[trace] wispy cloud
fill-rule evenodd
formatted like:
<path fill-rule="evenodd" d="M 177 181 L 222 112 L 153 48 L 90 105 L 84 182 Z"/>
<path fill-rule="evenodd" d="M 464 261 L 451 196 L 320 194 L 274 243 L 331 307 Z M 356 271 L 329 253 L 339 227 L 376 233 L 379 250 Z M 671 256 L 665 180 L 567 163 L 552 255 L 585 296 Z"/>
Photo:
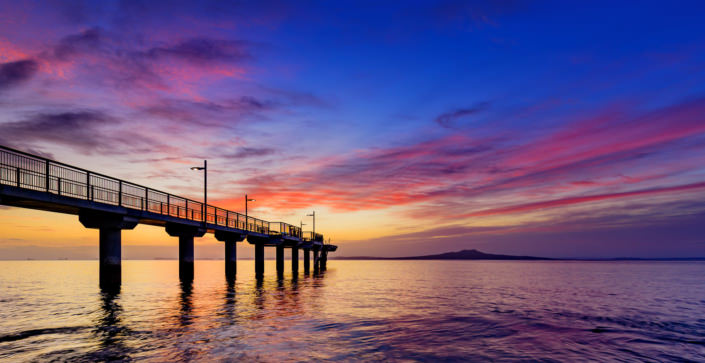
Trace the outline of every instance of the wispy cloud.
<path fill-rule="evenodd" d="M 461 108 L 446 112 L 436 117 L 435 122 L 443 127 L 450 128 L 455 127 L 458 122 L 462 120 L 470 117 L 479 114 L 484 111 L 489 107 L 489 103 L 483 102 L 469 108 Z"/>
<path fill-rule="evenodd" d="M 12 87 L 20 84 L 32 78 L 39 68 L 38 64 L 35 60 L 29 59 L 10 62 L 0 64 L 0 90 Z"/>
<path fill-rule="evenodd" d="M 279 109 L 281 104 L 273 100 L 261 100 L 251 96 L 240 96 L 242 97 L 215 101 L 196 101 L 180 99 L 163 99 L 154 101 L 142 107 L 140 111 L 147 115 L 157 117 L 168 123 L 185 123 L 195 126 L 224 127 L 230 127 L 247 120 L 262 120 L 266 113 Z"/>
<path fill-rule="evenodd" d="M 252 55 L 249 51 L 250 43 L 239 40 L 214 39 L 204 38 L 192 38 L 180 41 L 174 44 L 167 44 L 153 47 L 147 50 L 143 53 L 145 57 L 156 59 L 173 59 L 185 61 L 195 65 L 204 66 L 214 62 L 239 62 L 252 59 Z"/>
<path fill-rule="evenodd" d="M 542 201 L 533 203 L 517 204 L 502 208 L 488 209 L 472 212 L 464 215 L 454 216 L 463 218 L 503 214 L 508 214 L 531 211 L 564 206 L 621 198 L 652 195 L 705 189 L 705 182 L 700 183 L 695 183 L 670 187 L 643 189 L 625 192 L 621 192 L 608 194 L 598 194 L 573 197 Z"/>
<path fill-rule="evenodd" d="M 240 147 L 235 153 L 229 154 L 224 155 L 225 158 L 230 159 L 241 159 L 256 158 L 271 155 L 275 153 L 275 149 L 271 148 L 261 147 Z"/>
<path fill-rule="evenodd" d="M 589 203 L 593 201 L 678 192 L 682 190 L 704 187 L 696 178 L 694 183 L 680 183 L 669 177 L 683 170 L 689 170 L 700 161 L 696 155 L 687 156 L 677 163 L 664 163 L 660 161 L 664 154 L 687 144 L 694 138 L 705 137 L 704 102 L 688 101 L 633 116 L 618 114 L 585 119 L 550 130 L 538 139 L 507 139 L 506 135 L 477 139 L 458 131 L 448 136 L 405 146 L 364 151 L 336 159 L 304 172 L 281 172 L 238 181 L 260 194 L 270 195 L 275 206 L 282 209 L 307 207 L 313 203 L 324 204 L 341 211 L 351 211 L 420 204 L 418 213 L 411 214 L 420 218 L 462 218 L 533 211 L 557 206 Z M 650 167 L 642 168 L 646 162 Z"/>
<path fill-rule="evenodd" d="M 47 143 L 66 146 L 81 152 L 109 151 L 113 153 L 123 153 L 141 149 L 150 145 L 155 147 L 159 144 L 155 141 L 137 133 L 118 129 L 121 121 L 105 112 L 97 110 L 84 109 L 78 110 L 36 113 L 20 121 L 0 123 L 0 143 L 7 145 L 19 146 L 32 148 L 32 145 Z"/>

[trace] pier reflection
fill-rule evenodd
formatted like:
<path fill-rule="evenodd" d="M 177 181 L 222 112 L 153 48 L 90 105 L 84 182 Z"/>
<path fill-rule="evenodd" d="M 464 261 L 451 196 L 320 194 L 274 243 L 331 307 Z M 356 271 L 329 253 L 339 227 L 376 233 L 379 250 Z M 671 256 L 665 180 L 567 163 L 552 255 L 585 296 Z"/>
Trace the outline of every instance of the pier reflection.
<path fill-rule="evenodd" d="M 254 310 L 250 317 L 251 320 L 274 321 L 286 321 L 296 317 L 305 315 L 308 305 L 313 304 L 317 304 L 318 296 L 313 290 L 318 289 L 322 285 L 320 281 L 324 278 L 324 274 L 320 273 L 313 275 L 308 275 L 302 272 L 301 275 L 297 274 L 287 274 L 282 277 L 278 276 L 272 276 L 268 278 L 259 278 L 254 280 L 251 291 L 251 306 Z"/>
<path fill-rule="evenodd" d="M 118 361 L 129 360 L 129 354 L 130 350 L 124 340 L 130 336 L 130 330 L 122 321 L 123 308 L 120 303 L 120 284 L 113 281 L 113 283 L 101 283 L 100 304 L 100 313 L 95 322 L 95 328 L 93 332 L 99 342 L 97 350 L 89 355 L 88 360 L 109 361 Z"/>
<path fill-rule="evenodd" d="M 180 283 L 179 306 L 179 323 L 181 327 L 187 327 L 193 323 L 193 304 L 192 300 L 193 288 L 193 279 L 182 279 Z"/>
<path fill-rule="evenodd" d="M 242 273 L 236 277 L 228 274 L 215 277 L 219 269 L 204 269 L 204 274 L 194 279 L 189 277 L 164 281 L 163 285 L 130 285 L 129 292 L 162 286 L 164 290 L 159 295 L 152 292 L 149 302 L 153 307 L 148 312 L 140 305 L 120 303 L 126 287 L 119 284 L 104 284 L 101 294 L 101 313 L 95 324 L 95 340 L 100 343 L 98 348 L 88 356 L 89 360 L 131 360 L 140 358 L 141 344 L 126 344 L 140 335 L 173 337 L 168 345 L 160 346 L 159 356 L 167 360 L 196 360 L 214 353 L 224 358 L 232 354 L 247 360 L 249 347 L 266 342 L 273 345 L 304 344 L 305 336 L 297 334 L 301 328 L 310 324 L 309 315 L 325 306 L 321 288 L 326 275 L 323 271 L 307 275 L 303 272 L 280 274 L 273 273 L 257 279 L 254 274 Z M 137 313 L 141 317 L 127 321 L 121 316 Z M 152 321 L 148 326 L 140 325 L 145 321 Z M 206 344 L 214 341 L 222 342 L 217 345 Z"/>
<path fill-rule="evenodd" d="M 222 314 L 224 319 L 225 325 L 229 325 L 234 323 L 236 318 L 236 293 L 235 282 L 236 282 L 234 278 L 226 278 L 226 286 L 224 294 L 224 302 Z"/>

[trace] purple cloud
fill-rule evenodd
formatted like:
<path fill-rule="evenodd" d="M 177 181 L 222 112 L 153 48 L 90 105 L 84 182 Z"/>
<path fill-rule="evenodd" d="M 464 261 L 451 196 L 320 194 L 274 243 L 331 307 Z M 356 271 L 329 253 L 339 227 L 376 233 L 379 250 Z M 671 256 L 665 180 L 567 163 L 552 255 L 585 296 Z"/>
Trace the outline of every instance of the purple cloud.
<path fill-rule="evenodd" d="M 16 86 L 28 80 L 37 73 L 39 67 L 37 61 L 30 59 L 23 60 L 10 62 L 0 64 L 0 90 Z"/>
<path fill-rule="evenodd" d="M 123 121 L 112 116 L 105 112 L 97 110 L 84 109 L 55 112 L 40 112 L 18 121 L 0 123 L 0 143 L 30 150 L 35 149 L 33 145 L 47 143 L 67 146 L 82 152 L 96 152 L 125 153 L 134 152 L 138 148 L 158 148 L 161 143 L 138 133 L 120 128 Z"/>
<path fill-rule="evenodd" d="M 469 108 L 456 109 L 442 114 L 435 118 L 435 122 L 441 126 L 446 128 L 450 128 L 455 127 L 458 122 L 471 116 L 474 116 L 488 109 L 490 104 L 487 102 L 483 102 Z"/>
<path fill-rule="evenodd" d="M 240 147 L 235 153 L 223 155 L 224 158 L 231 159 L 244 159 L 262 157 L 271 155 L 275 153 L 275 149 L 271 148 L 261 147 L 263 148 L 257 147 Z"/>
<path fill-rule="evenodd" d="M 239 40 L 210 39 L 201 37 L 199 38 L 186 39 L 174 44 L 154 47 L 144 52 L 144 55 L 149 58 L 156 59 L 167 58 L 181 60 L 197 65 L 205 65 L 212 62 L 241 62 L 247 60 L 252 59 L 249 49 L 250 43 Z"/>

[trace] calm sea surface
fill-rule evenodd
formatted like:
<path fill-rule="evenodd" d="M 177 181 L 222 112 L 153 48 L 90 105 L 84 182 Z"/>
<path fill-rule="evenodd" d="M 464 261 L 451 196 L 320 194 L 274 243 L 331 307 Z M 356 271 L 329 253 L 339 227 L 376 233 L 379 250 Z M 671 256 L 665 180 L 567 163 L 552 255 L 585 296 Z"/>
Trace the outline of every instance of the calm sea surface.
<path fill-rule="evenodd" d="M 195 360 L 236 360 L 285 361 L 318 360 L 342 361 L 357 360 L 448 361 L 524 360 L 561 361 L 659 361 L 682 360 L 705 361 L 705 262 L 525 262 L 431 261 L 331 261 L 324 275 L 275 278 L 273 261 L 267 261 L 267 275 L 259 284 L 253 276 L 253 261 L 239 261 L 237 280 L 226 282 L 222 261 L 197 261 L 193 284 L 180 284 L 177 261 L 123 261 L 123 284 L 118 294 L 99 291 L 96 261 L 0 261 L 0 360 L 6 361 Z"/>

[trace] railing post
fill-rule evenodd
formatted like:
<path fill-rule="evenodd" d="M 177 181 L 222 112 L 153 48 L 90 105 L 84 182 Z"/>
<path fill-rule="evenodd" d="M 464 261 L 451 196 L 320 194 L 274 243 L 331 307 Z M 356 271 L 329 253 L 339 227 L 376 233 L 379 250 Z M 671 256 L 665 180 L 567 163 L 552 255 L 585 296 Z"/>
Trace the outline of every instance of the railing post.
<path fill-rule="evenodd" d="M 119 181 L 119 185 L 118 200 L 118 205 L 121 206 L 122 206 L 122 181 Z"/>
<path fill-rule="evenodd" d="M 50 172 L 49 161 L 45 161 L 45 171 L 46 177 L 45 184 L 46 192 L 49 192 L 50 190 Z"/>
<path fill-rule="evenodd" d="M 164 214 L 163 206 L 163 202 L 160 201 L 160 214 Z"/>
<path fill-rule="evenodd" d="M 91 192 L 90 177 L 90 172 L 86 172 L 86 198 L 87 200 L 91 200 L 92 198 Z"/>
<path fill-rule="evenodd" d="M 171 215 L 170 204 L 170 196 L 171 195 L 167 194 L 167 215 Z"/>
<path fill-rule="evenodd" d="M 57 194 L 60 195 L 61 195 L 61 179 L 59 176 L 57 179 Z"/>
<path fill-rule="evenodd" d="M 145 195 L 146 205 L 144 209 L 145 210 L 149 211 L 149 188 L 145 188 Z"/>
<path fill-rule="evenodd" d="M 20 182 L 20 166 L 16 167 L 16 183 L 17 187 L 20 187 L 21 183 Z"/>

